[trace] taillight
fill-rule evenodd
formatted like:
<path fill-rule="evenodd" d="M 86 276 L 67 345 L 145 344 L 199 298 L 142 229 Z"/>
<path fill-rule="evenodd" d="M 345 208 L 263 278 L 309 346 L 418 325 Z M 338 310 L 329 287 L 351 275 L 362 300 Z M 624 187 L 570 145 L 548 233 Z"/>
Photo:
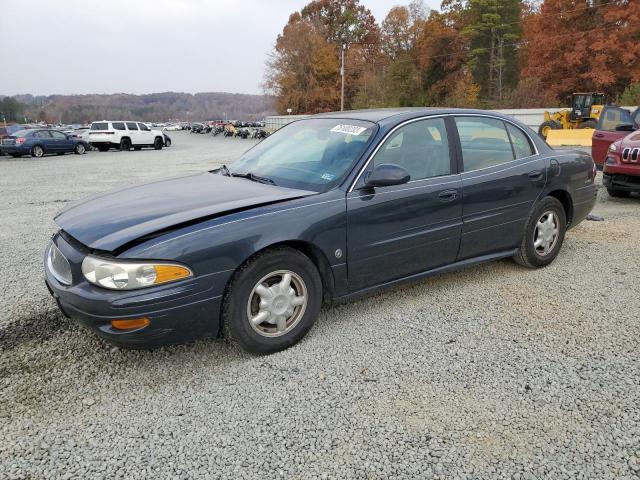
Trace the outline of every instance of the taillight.
<path fill-rule="evenodd" d="M 19 145 L 23 144 L 26 140 L 26 138 L 22 137 L 18 137 L 20 138 L 16 138 L 15 142 L 18 146 Z"/>

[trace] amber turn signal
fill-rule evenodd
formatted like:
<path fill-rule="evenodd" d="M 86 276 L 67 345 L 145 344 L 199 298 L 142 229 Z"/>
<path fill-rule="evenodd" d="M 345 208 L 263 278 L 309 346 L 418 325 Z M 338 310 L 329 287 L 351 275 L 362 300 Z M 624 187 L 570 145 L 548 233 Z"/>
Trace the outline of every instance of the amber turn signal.
<path fill-rule="evenodd" d="M 181 266 L 175 265 L 164 265 L 154 265 L 156 275 L 155 284 L 159 284 L 168 282 L 191 276 L 191 271 L 187 268 Z"/>
<path fill-rule="evenodd" d="M 145 317 L 141 318 L 124 320 L 112 320 L 111 323 L 112 328 L 119 330 L 130 330 L 145 327 L 151 323 L 149 319 Z"/>

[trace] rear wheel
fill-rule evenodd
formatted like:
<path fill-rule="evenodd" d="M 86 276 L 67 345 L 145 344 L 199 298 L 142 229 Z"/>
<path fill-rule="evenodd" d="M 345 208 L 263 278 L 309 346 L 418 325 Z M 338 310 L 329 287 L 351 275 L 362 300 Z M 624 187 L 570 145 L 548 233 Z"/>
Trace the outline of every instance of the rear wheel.
<path fill-rule="evenodd" d="M 160 137 L 156 137 L 154 141 L 154 145 L 153 145 L 155 150 L 161 150 L 163 146 L 163 141 Z"/>
<path fill-rule="evenodd" d="M 318 271 L 309 258 L 297 250 L 286 247 L 278 247 L 261 253 L 246 262 L 233 276 L 226 291 L 223 308 L 223 321 L 229 336 L 247 351 L 263 354 L 272 353 L 292 346 L 304 337 L 316 321 L 322 302 L 322 285 Z"/>
<path fill-rule="evenodd" d="M 630 192 L 617 189 L 608 186 L 607 190 L 608 194 L 612 197 L 617 198 L 626 198 L 630 196 Z"/>
<path fill-rule="evenodd" d="M 544 121 L 540 126 L 538 130 L 538 133 L 545 141 L 550 130 L 557 130 L 562 129 L 562 125 L 559 122 L 555 121 Z"/>
<path fill-rule="evenodd" d="M 84 145 L 80 143 L 77 143 L 74 149 L 74 153 L 80 155 L 84 154 L 86 151 L 86 149 Z"/>
<path fill-rule="evenodd" d="M 126 138 L 122 138 L 120 144 L 120 150 L 123 151 L 129 151 L 131 148 L 131 143 L 130 139 Z"/>
<path fill-rule="evenodd" d="M 597 126 L 597 121 L 593 119 L 589 119 L 591 120 L 587 120 L 581 123 L 579 127 L 581 129 L 595 129 Z"/>
<path fill-rule="evenodd" d="M 560 201 L 553 197 L 544 197 L 532 211 L 526 223 L 522 242 L 514 258 L 517 263 L 530 268 L 539 268 L 550 264 L 557 256 L 564 240 L 566 228 L 566 216 L 564 208 Z"/>
<path fill-rule="evenodd" d="M 40 158 L 44 156 L 44 150 L 41 146 L 37 145 L 36 145 L 32 147 L 31 152 L 32 157 Z"/>

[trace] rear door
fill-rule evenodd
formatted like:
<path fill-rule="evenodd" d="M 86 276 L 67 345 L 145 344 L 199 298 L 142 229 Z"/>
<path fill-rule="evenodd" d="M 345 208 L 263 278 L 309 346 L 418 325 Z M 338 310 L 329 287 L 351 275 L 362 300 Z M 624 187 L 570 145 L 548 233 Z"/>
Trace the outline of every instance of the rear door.
<path fill-rule="evenodd" d="M 592 138 L 592 158 L 597 165 L 603 165 L 609 148 L 610 144 L 626 136 L 630 132 L 616 131 L 616 126 L 625 123 L 631 123 L 637 126 L 630 112 L 619 107 L 611 106 L 605 106 L 601 114 L 597 126 Z"/>
<path fill-rule="evenodd" d="M 347 196 L 347 258 L 349 286 L 352 291 L 383 283 L 451 263 L 455 260 L 459 245 L 462 207 L 461 182 L 444 118 L 431 118 L 410 122 L 398 128 L 381 144 L 353 189 Z M 411 178 L 408 184 L 375 188 L 364 187 L 365 179 L 376 165 L 389 163 L 401 166 L 409 172 Z"/>
<path fill-rule="evenodd" d="M 34 143 L 40 144 L 44 149 L 45 153 L 54 153 L 58 152 L 57 146 L 52 137 L 50 131 L 46 130 L 41 130 L 34 133 L 33 136 L 37 139 Z"/>
<path fill-rule="evenodd" d="M 515 125 L 497 118 L 480 116 L 456 116 L 455 121 L 459 135 L 462 161 L 463 205 L 463 221 L 459 260 L 500 252 L 516 247 L 520 242 L 525 222 L 533 204 L 542 191 L 546 181 L 546 160 L 537 154 L 535 147 L 527 134 Z"/>

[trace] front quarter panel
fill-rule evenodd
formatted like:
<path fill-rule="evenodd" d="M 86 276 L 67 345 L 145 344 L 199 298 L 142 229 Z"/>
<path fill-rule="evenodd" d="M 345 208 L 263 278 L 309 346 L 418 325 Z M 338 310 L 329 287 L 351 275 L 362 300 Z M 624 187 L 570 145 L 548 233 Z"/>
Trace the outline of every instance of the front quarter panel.
<path fill-rule="evenodd" d="M 343 284 L 346 273 L 346 255 L 336 256 L 336 251 L 346 252 L 345 208 L 346 204 L 344 192 L 335 189 L 334 191 L 227 215 L 176 230 L 135 246 L 122 253 L 119 258 L 142 259 L 161 259 L 174 260 L 189 266 L 196 276 L 215 274 L 217 294 L 222 294 L 229 278 L 242 263 L 254 254 L 272 245 L 285 242 L 303 242 L 316 248 L 323 254 L 333 273 L 336 288 Z"/>

